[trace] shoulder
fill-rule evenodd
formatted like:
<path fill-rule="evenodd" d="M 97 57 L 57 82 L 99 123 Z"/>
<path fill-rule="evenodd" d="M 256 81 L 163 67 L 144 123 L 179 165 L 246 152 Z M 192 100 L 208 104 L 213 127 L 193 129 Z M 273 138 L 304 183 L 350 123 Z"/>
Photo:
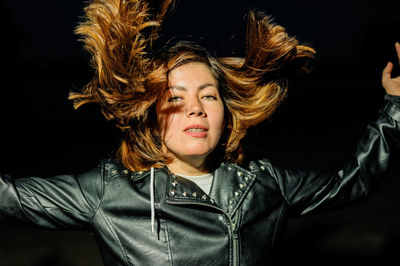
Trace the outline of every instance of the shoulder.
<path fill-rule="evenodd" d="M 93 206 L 98 206 L 104 197 L 106 191 L 112 191 L 112 189 L 107 189 L 112 183 L 117 182 L 125 182 L 129 180 L 132 173 L 125 168 L 115 159 L 103 159 L 98 162 L 97 167 L 94 167 L 89 170 L 75 175 L 77 181 L 82 192 L 85 196 L 86 200 Z"/>
<path fill-rule="evenodd" d="M 256 177 L 256 178 L 261 184 L 268 183 L 276 183 L 277 173 L 278 169 L 269 159 L 261 157 L 257 158 L 258 157 L 254 157 L 250 160 L 247 160 L 239 166 L 243 169 L 247 169 L 245 170 L 249 172 Z"/>
<path fill-rule="evenodd" d="M 112 180 L 117 177 L 132 177 L 134 173 L 130 171 L 123 166 L 120 162 L 115 159 L 104 159 L 100 161 L 99 166 L 102 175 L 105 182 L 108 182 Z"/>
<path fill-rule="evenodd" d="M 269 159 L 264 156 L 263 156 L 258 153 L 252 153 L 250 154 L 246 154 L 246 160 L 242 163 L 242 167 L 243 167 L 256 174 L 265 173 L 263 174 L 264 176 L 266 172 L 270 175 L 274 176 L 275 169 L 277 168 Z"/>

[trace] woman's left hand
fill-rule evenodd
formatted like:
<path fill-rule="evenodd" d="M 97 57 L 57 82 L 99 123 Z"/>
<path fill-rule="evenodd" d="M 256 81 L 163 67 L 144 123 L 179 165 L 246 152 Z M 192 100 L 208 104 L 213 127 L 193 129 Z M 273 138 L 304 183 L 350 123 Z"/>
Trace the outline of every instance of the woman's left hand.
<path fill-rule="evenodd" d="M 393 69 L 393 63 L 389 62 L 384 69 L 382 75 L 382 84 L 387 94 L 391 95 L 400 96 L 400 76 L 393 78 L 391 77 L 391 73 Z M 396 41 L 395 46 L 396 50 L 399 61 L 400 63 L 400 44 Z"/>

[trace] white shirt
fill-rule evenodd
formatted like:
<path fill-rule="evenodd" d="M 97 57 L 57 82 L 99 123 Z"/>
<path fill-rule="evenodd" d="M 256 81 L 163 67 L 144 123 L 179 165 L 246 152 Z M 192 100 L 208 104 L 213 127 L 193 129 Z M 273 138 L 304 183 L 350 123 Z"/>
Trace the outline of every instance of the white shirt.
<path fill-rule="evenodd" d="M 211 173 L 203 175 L 197 176 L 191 176 L 180 174 L 177 173 L 176 175 L 183 177 L 195 183 L 207 194 L 209 194 L 212 182 L 213 176 L 213 174 Z"/>

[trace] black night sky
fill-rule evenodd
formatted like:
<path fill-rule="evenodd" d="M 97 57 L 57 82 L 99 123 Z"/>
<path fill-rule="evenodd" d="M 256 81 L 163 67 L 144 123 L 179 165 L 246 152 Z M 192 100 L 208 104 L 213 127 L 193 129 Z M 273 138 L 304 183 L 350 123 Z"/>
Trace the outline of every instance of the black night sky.
<path fill-rule="evenodd" d="M 382 69 L 389 60 L 396 64 L 394 75 L 400 75 L 400 68 L 395 56 L 394 41 L 400 41 L 400 2 L 387 0 L 375 1 L 320 1 L 204 0 L 200 1 L 180 0 L 174 13 L 166 22 L 162 36 L 165 40 L 176 35 L 189 35 L 202 36 L 217 52 L 218 56 L 243 55 L 245 23 L 244 16 L 252 8 L 260 9 L 273 17 L 275 22 L 285 27 L 289 33 L 317 50 L 313 74 L 290 79 L 289 96 L 271 119 L 250 131 L 246 144 L 253 149 L 257 149 L 273 161 L 283 166 L 328 169 L 342 163 L 353 151 L 369 120 L 373 119 L 382 103 L 384 91 L 380 84 Z M 96 106 L 86 106 L 75 112 L 66 97 L 71 90 L 78 90 L 91 78 L 92 72 L 88 64 L 88 55 L 73 32 L 83 13 L 84 1 L 22 1 L 2 0 L 0 4 L 2 69 L 1 74 L 0 120 L 2 136 L 1 141 L 0 169 L 15 176 L 39 176 L 48 177 L 58 174 L 83 171 L 95 166 L 99 159 L 112 155 L 119 143 L 119 131 L 104 120 Z M 398 261 L 397 246 L 400 239 L 400 224 L 398 191 L 400 167 L 400 158 L 396 156 L 397 164 L 374 194 L 362 202 L 344 209 L 318 215 L 294 219 L 289 225 L 284 242 L 278 253 L 282 258 L 280 266 L 294 262 L 309 265 L 331 265 L 342 264 L 386 265 L 390 261 Z M 3 237 L 0 246 L 0 265 L 102 265 L 92 236 L 83 232 L 55 232 L 1 225 L 0 233 Z"/>

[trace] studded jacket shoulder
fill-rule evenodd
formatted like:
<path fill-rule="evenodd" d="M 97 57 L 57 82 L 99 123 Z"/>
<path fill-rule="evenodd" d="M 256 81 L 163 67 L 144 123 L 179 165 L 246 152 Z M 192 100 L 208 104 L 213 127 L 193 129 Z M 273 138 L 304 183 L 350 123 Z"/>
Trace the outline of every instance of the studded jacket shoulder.
<path fill-rule="evenodd" d="M 400 104 L 388 97 L 376 120 L 370 123 L 353 157 L 340 168 L 327 172 L 298 169 L 284 169 L 273 165 L 266 159 L 252 161 L 246 166 L 223 164 L 215 171 L 210 193 L 206 194 L 194 183 L 182 177 L 173 175 L 165 169 L 141 172 L 130 172 L 111 160 L 102 161 L 98 166 L 89 172 L 77 175 L 62 175 L 49 178 L 30 177 L 15 179 L 5 174 L 0 175 L 0 222 L 56 229 L 75 229 L 91 231 L 95 236 L 105 265 L 265 265 L 281 232 L 290 217 L 344 205 L 366 196 L 384 177 L 390 165 L 392 151 L 399 148 L 400 138 Z M 152 205 L 154 209 L 155 229 L 152 233 Z"/>

